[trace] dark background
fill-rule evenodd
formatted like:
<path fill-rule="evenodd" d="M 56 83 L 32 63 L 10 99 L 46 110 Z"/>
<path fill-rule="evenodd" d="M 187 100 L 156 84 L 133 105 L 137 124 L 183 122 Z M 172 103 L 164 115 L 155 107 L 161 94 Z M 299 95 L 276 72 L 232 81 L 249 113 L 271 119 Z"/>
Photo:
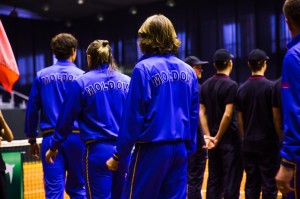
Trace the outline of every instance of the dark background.
<path fill-rule="evenodd" d="M 176 7 L 168 7 L 161 1 L 138 6 L 138 11 L 137 15 L 131 15 L 127 8 L 114 10 L 105 14 L 105 20 L 100 22 L 93 16 L 76 18 L 72 19 L 72 25 L 67 28 L 65 20 L 42 19 L 31 19 L 1 15 L 0 17 L 9 39 L 16 58 L 20 73 L 20 78 L 13 89 L 28 96 L 36 71 L 53 64 L 54 59 L 50 47 L 50 41 L 53 36 L 62 32 L 72 33 L 79 41 L 76 63 L 79 67 L 85 69 L 86 65 L 85 51 L 89 43 L 96 39 L 106 39 L 110 41 L 116 61 L 123 72 L 130 75 L 135 63 L 141 55 L 137 45 L 137 31 L 146 18 L 151 15 L 160 13 L 165 15 L 171 20 L 182 43 L 177 56 L 182 59 L 189 55 L 196 55 L 202 60 L 210 61 L 209 65 L 205 66 L 201 81 L 205 80 L 215 72 L 212 62 L 214 52 L 220 48 L 226 48 L 235 55 L 233 72 L 230 77 L 239 83 L 244 82 L 250 75 L 250 70 L 247 65 L 247 56 L 252 49 L 257 48 L 264 49 L 270 58 L 266 74 L 267 79 L 276 80 L 281 74 L 281 68 L 283 57 L 286 51 L 286 43 L 291 40 L 282 11 L 283 0 L 208 0 L 183 0 L 176 0 Z M 0 91 L 6 101 L 10 101 L 10 94 Z M 15 100 L 16 105 L 22 101 L 16 95 Z"/>

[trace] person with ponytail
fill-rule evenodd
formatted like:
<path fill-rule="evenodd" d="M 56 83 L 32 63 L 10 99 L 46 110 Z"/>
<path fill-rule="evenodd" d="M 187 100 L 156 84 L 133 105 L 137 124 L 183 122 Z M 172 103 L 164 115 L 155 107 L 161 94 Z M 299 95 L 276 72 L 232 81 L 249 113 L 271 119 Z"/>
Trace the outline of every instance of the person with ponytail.
<path fill-rule="evenodd" d="M 113 155 L 119 131 L 119 126 L 124 105 L 125 100 L 128 92 L 130 77 L 121 73 L 118 68 L 113 58 L 110 46 L 108 40 L 94 40 L 88 47 L 86 53 L 87 54 L 88 72 L 77 78 L 74 82 L 68 96 L 64 102 L 60 112 L 58 122 L 49 144 L 50 148 L 46 153 L 46 162 L 53 164 L 57 154 L 59 147 L 68 136 L 74 119 L 78 121 L 81 138 L 85 144 L 86 148 L 84 155 L 84 167 L 87 199 L 106 198 L 119 199 L 122 192 L 129 158 L 124 158 L 120 163 L 119 171 L 114 172 L 107 169 L 106 160 Z"/>

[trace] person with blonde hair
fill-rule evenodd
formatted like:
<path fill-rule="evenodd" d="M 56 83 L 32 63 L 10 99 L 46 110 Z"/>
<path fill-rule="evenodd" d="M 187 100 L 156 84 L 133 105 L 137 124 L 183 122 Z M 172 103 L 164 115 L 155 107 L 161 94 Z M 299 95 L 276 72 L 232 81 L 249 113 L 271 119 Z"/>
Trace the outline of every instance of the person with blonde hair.
<path fill-rule="evenodd" d="M 187 163 L 188 155 L 192 154 L 196 149 L 196 133 L 198 124 L 199 102 L 198 83 L 196 75 L 193 69 L 174 55 L 177 51 L 180 45 L 173 25 L 169 19 L 163 15 L 157 14 L 147 18 L 138 31 L 140 49 L 144 55 L 135 66 L 132 74 L 129 91 L 124 110 L 118 139 L 116 149 L 113 155 L 106 163 L 110 170 L 117 170 L 122 160 L 131 152 L 134 145 L 124 191 L 123 198 L 147 199 L 162 198 L 167 198 L 186 199 L 187 175 Z"/>
<path fill-rule="evenodd" d="M 105 163 L 107 159 L 113 155 L 119 131 L 119 127 L 130 80 L 130 77 L 119 72 L 116 64 L 113 59 L 111 48 L 107 40 L 94 40 L 88 47 L 86 52 L 89 71 L 75 80 L 67 97 L 61 109 L 56 127 L 49 143 L 50 148 L 46 154 L 46 158 L 47 162 L 53 164 L 56 157 L 58 148 L 68 137 L 73 122 L 77 119 L 79 126 L 81 139 L 85 143 L 84 164 L 86 192 L 89 199 L 106 198 L 119 199 L 123 189 L 123 185 L 127 169 L 128 158 L 124 157 L 120 163 L 120 168 L 117 172 L 113 172 L 108 169 Z"/>

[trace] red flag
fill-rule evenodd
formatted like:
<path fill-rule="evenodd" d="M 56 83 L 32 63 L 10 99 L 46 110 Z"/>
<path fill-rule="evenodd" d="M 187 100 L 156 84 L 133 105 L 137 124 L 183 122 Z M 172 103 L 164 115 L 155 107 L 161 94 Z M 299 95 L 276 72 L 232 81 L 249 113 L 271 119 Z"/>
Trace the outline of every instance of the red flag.
<path fill-rule="evenodd" d="M 8 92 L 12 93 L 12 88 L 15 83 L 19 78 L 19 72 L 17 64 L 10 44 L 6 34 L 3 26 L 1 20 L 0 21 L 0 82 L 3 86 Z"/>

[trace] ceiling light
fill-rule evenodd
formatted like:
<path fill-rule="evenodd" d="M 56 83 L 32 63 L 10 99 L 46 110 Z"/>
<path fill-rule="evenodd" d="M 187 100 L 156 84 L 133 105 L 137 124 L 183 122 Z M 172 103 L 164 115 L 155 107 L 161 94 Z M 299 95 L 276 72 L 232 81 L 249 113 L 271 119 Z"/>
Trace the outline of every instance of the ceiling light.
<path fill-rule="evenodd" d="M 104 20 L 104 16 L 102 14 L 98 14 L 97 16 L 97 20 L 100 22 L 102 22 Z"/>
<path fill-rule="evenodd" d="M 131 7 L 129 11 L 132 15 L 136 15 L 137 14 L 137 10 L 136 7 Z"/>
<path fill-rule="evenodd" d="M 167 0 L 166 5 L 169 7 L 174 7 L 176 3 L 175 2 L 174 0 Z"/>
<path fill-rule="evenodd" d="M 68 19 L 65 23 L 65 26 L 69 28 L 72 26 L 72 22 L 69 20 Z"/>
<path fill-rule="evenodd" d="M 85 3 L 85 0 L 77 0 L 77 2 L 80 6 L 81 5 Z"/>
<path fill-rule="evenodd" d="M 45 12 L 49 11 L 50 7 L 49 4 L 44 4 L 43 7 L 43 11 Z"/>

